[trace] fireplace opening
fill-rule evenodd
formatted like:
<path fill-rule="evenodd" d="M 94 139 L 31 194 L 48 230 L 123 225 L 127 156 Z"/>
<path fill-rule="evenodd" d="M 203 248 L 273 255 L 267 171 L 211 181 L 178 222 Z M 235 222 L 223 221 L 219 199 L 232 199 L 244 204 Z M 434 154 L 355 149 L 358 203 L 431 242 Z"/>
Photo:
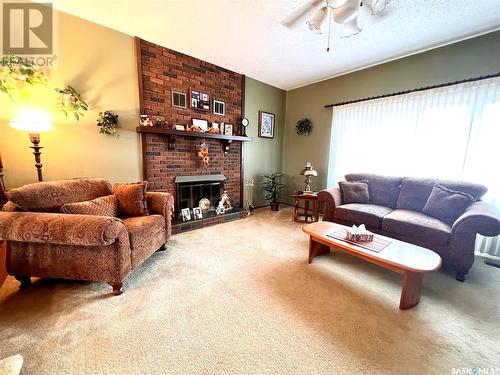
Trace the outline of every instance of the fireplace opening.
<path fill-rule="evenodd" d="M 182 176 L 177 176 L 175 180 L 176 186 L 176 216 L 180 216 L 181 209 L 186 208 L 192 209 L 199 206 L 199 203 L 202 198 L 208 199 L 210 203 L 209 211 L 215 211 L 215 207 L 217 206 L 224 188 L 224 182 L 226 179 L 224 175 L 217 175 Z"/>

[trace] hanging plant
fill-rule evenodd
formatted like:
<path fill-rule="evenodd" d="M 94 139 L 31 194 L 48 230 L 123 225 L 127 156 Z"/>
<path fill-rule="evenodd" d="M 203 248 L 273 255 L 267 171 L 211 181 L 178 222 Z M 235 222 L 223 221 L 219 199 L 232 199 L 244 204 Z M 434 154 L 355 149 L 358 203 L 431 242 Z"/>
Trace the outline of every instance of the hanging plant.
<path fill-rule="evenodd" d="M 307 118 L 303 118 L 296 122 L 296 133 L 299 135 L 309 135 L 312 130 L 313 125 L 311 120 Z"/>
<path fill-rule="evenodd" d="M 105 112 L 100 112 L 97 121 L 97 125 L 100 129 L 99 128 L 99 133 L 116 136 L 118 136 L 117 130 L 118 120 L 118 115 L 110 111 L 103 111 Z"/>
<path fill-rule="evenodd" d="M 208 147 L 207 147 L 205 142 L 203 142 L 200 146 L 199 153 L 198 151 L 198 156 L 202 161 L 204 167 L 208 167 L 209 165 L 209 156 Z"/>
<path fill-rule="evenodd" d="M 0 91 L 8 95 L 12 100 L 12 95 L 15 91 L 22 90 L 26 84 L 33 85 L 47 85 L 48 80 L 46 75 L 27 59 L 12 55 L 8 55 L 1 59 L 0 72 Z"/>
<path fill-rule="evenodd" d="M 69 113 L 73 113 L 76 120 L 79 121 L 80 117 L 83 117 L 85 113 L 88 109 L 88 104 L 82 99 L 80 94 L 72 87 L 69 84 L 66 89 L 60 89 L 56 88 L 55 90 L 59 95 L 59 101 L 57 106 L 67 117 Z"/>

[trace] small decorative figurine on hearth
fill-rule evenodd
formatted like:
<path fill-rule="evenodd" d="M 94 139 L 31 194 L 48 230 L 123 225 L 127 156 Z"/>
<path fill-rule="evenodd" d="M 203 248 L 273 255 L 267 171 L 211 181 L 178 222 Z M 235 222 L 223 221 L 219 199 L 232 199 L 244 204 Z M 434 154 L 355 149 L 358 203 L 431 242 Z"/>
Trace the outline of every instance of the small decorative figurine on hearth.
<path fill-rule="evenodd" d="M 198 156 L 202 161 L 204 167 L 208 167 L 209 165 L 209 152 L 205 142 L 204 142 L 200 145 L 200 149 L 198 153 Z"/>
<path fill-rule="evenodd" d="M 219 215 L 229 211 L 232 210 L 231 199 L 228 194 L 225 190 L 221 196 L 221 199 L 216 210 L 217 215 Z"/>

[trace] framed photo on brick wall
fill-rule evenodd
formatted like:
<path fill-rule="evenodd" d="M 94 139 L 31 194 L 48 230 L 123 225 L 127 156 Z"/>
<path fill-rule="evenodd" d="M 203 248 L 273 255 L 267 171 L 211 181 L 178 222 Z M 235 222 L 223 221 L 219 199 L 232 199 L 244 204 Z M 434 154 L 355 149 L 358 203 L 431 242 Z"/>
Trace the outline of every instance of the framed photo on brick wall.
<path fill-rule="evenodd" d="M 259 111 L 259 129 L 258 136 L 262 138 L 270 138 L 270 139 L 274 138 L 275 116 L 274 114 L 262 111 Z"/>

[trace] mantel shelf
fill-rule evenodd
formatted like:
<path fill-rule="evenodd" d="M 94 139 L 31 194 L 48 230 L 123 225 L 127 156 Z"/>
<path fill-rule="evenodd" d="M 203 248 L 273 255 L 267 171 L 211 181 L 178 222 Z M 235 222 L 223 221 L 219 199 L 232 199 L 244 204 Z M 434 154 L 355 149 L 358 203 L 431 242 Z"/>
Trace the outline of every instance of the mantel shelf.
<path fill-rule="evenodd" d="M 218 139 L 224 141 L 223 144 L 224 151 L 226 154 L 229 150 L 230 145 L 233 141 L 240 142 L 250 142 L 253 140 L 251 137 L 243 136 L 229 135 L 208 133 L 194 132 L 183 131 L 163 128 L 147 126 L 140 126 L 136 127 L 136 133 L 143 133 L 164 135 L 167 136 L 168 144 L 168 150 L 175 150 L 175 140 L 177 136 L 189 137 L 194 138 L 199 138 Z"/>
<path fill-rule="evenodd" d="M 243 142 L 251 142 L 253 139 L 250 137 L 244 136 L 217 134 L 209 133 L 193 132 L 161 128 L 150 126 L 138 126 L 135 130 L 139 133 L 161 134 L 168 135 L 174 135 L 197 138 L 206 138 L 227 140 Z"/>

